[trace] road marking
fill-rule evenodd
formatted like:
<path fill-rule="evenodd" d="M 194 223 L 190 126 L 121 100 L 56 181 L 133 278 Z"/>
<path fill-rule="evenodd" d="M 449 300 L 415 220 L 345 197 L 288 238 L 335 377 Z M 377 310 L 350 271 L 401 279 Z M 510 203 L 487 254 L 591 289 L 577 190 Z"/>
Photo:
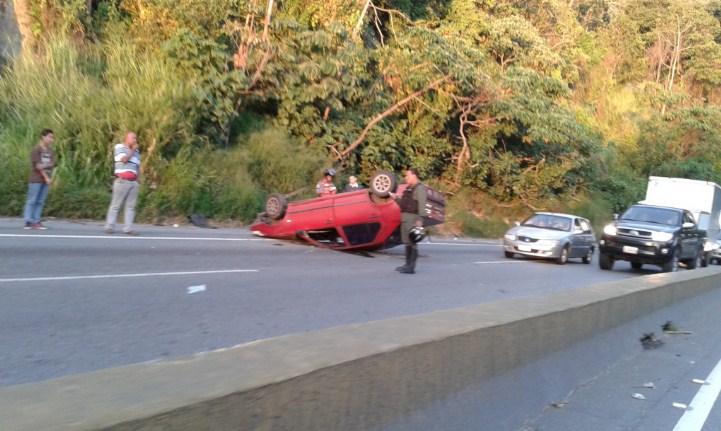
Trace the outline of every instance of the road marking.
<path fill-rule="evenodd" d="M 483 246 L 500 247 L 503 245 L 499 243 L 464 243 L 442 242 L 437 242 L 422 242 L 418 244 L 422 246 L 431 245 L 439 245 L 460 246 Z"/>
<path fill-rule="evenodd" d="M 531 260 L 505 260 L 501 261 L 484 261 L 472 262 L 475 264 L 514 264 L 529 263 L 534 262 Z"/>
<path fill-rule="evenodd" d="M 721 391 L 721 361 L 719 361 L 706 380 L 710 385 L 702 385 L 698 392 L 689 405 L 689 407 L 682 416 L 672 431 L 701 431 L 709 415 L 712 408 L 716 402 Z"/>
<path fill-rule="evenodd" d="M 71 280 L 94 279 L 120 278 L 137 277 L 167 276 L 182 275 L 191 275 L 212 274 L 231 273 L 254 272 L 260 271 L 256 269 L 243 269 L 241 270 L 228 270 L 206 271 L 165 272 L 161 273 L 147 273 L 125 274 L 91 275 L 93 276 L 74 276 L 52 277 L 22 278 L 4 279 L 0 279 L 0 282 L 16 282 L 39 281 L 54 281 Z"/>
<path fill-rule="evenodd" d="M 113 239 L 117 240 L 122 239 L 145 240 L 192 240 L 215 241 L 265 241 L 265 238 L 223 238 L 201 237 L 157 237 L 135 236 L 131 236 L 119 233 L 118 235 L 114 235 L 110 234 L 106 235 L 48 235 L 42 234 L 38 235 L 8 234 L 0 234 L 0 237 L 14 237 L 37 238 L 52 238 L 99 239 Z"/>

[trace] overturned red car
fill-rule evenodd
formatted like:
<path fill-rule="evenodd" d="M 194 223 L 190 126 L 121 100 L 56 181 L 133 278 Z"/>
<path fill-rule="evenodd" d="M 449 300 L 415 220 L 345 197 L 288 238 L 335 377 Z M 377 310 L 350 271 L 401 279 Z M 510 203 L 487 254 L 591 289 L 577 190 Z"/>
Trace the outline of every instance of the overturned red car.
<path fill-rule="evenodd" d="M 400 208 L 390 196 L 392 192 L 402 193 L 406 185 L 398 185 L 396 178 L 390 171 L 380 171 L 371 178 L 369 189 L 360 190 L 289 203 L 283 194 L 270 194 L 265 203 L 265 211 L 259 214 L 256 221 L 249 227 L 253 234 L 260 236 L 281 239 L 302 240 L 317 246 L 339 250 L 368 250 L 389 248 L 401 244 L 400 231 Z M 427 186 L 427 200 L 424 226 L 428 227 L 443 223 L 445 214 L 445 200 L 442 193 Z"/>

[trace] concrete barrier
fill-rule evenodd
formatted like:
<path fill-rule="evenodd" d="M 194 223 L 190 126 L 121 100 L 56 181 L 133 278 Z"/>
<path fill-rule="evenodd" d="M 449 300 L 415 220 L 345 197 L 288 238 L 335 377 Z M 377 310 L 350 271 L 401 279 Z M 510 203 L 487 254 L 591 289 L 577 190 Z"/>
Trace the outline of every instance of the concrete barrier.
<path fill-rule="evenodd" d="M 525 365 L 643 315 L 721 286 L 721 269 L 712 267 L 702 270 L 635 277 L 625 281 L 601 284 L 538 297 L 527 297 L 426 314 L 346 326 L 268 339 L 174 360 L 137 364 L 32 384 L 0 388 L 0 430 L 362 430 L 389 424 L 410 413 L 520 366 Z"/>

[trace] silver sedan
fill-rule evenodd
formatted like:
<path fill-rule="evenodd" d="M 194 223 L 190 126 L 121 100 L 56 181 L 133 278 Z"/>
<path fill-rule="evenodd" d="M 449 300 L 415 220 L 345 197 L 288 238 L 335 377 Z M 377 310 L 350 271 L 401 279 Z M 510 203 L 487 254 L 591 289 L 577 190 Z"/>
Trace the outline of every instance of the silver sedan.
<path fill-rule="evenodd" d="M 588 220 L 575 215 L 545 212 L 537 212 L 523 222 L 508 230 L 504 236 L 504 253 L 507 258 L 513 258 L 516 254 L 525 256 L 549 259 L 553 259 L 559 264 L 565 264 L 569 258 L 581 258 L 584 263 L 590 263 L 596 246 L 595 234 Z"/>

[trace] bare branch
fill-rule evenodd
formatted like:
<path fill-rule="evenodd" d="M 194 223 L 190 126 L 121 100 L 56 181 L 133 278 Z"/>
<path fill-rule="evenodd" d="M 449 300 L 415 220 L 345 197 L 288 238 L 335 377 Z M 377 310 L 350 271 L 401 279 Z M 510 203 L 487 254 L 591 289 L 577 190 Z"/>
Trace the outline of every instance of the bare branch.
<path fill-rule="evenodd" d="M 365 128 L 360 135 L 350 146 L 340 153 L 340 160 L 346 157 L 357 147 L 362 143 L 370 129 L 382 120 L 387 117 L 400 108 L 424 93 L 436 87 L 445 82 L 449 81 L 451 77 L 448 74 L 436 80 L 398 102 L 390 108 L 373 119 Z"/>

